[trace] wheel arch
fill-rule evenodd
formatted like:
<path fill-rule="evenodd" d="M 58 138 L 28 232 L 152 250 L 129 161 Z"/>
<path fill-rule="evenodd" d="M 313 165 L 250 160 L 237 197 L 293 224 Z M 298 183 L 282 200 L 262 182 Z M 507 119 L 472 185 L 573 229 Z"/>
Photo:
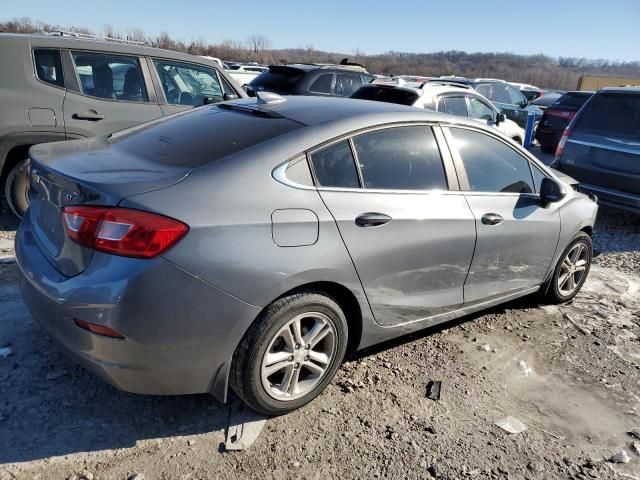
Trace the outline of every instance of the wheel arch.
<path fill-rule="evenodd" d="M 0 185 L 4 186 L 4 182 L 12 168 L 22 160 L 26 159 L 28 155 L 28 151 L 31 146 L 41 143 L 46 143 L 66 140 L 64 133 L 46 132 L 29 132 L 25 133 L 11 134 L 3 137 L 0 141 Z"/>

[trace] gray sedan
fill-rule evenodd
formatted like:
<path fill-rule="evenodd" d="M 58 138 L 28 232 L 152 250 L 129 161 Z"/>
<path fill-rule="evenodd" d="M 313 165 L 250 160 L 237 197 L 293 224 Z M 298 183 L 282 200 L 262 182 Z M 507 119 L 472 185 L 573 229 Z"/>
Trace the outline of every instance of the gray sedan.
<path fill-rule="evenodd" d="M 497 131 L 471 121 L 393 104 L 323 97 L 282 97 L 265 93 L 256 98 L 206 106 L 104 137 L 36 146 L 31 149 L 31 205 L 15 240 L 24 298 L 35 319 L 80 363 L 120 389 L 143 394 L 185 394 L 209 392 L 225 402 L 230 386 L 250 407 L 267 414 L 283 414 L 312 400 L 328 385 L 346 353 L 538 291 L 550 302 L 565 302 L 577 294 L 587 277 L 592 257 L 591 235 L 598 206 Z"/>

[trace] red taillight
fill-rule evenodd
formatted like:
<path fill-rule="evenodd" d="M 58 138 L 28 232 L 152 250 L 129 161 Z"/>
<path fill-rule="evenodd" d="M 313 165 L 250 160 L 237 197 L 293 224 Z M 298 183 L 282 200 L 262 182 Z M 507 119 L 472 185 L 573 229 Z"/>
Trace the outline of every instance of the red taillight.
<path fill-rule="evenodd" d="M 574 117 L 576 112 L 572 111 L 554 110 L 547 109 L 545 112 L 546 115 L 549 116 L 565 119 L 565 120 L 569 121 Z"/>
<path fill-rule="evenodd" d="M 188 232 L 188 226 L 181 222 L 161 215 L 143 211 L 123 208 L 81 205 L 64 207 L 62 216 L 67 233 L 74 241 L 84 246 L 112 254 L 143 258 L 150 258 L 161 254 L 170 248 Z"/>
<path fill-rule="evenodd" d="M 570 133 L 570 129 L 567 127 L 564 131 L 560 140 L 557 147 L 555 154 L 555 162 L 557 162 L 563 154 L 565 145 L 568 137 Z"/>
<path fill-rule="evenodd" d="M 125 337 L 115 330 L 110 328 L 103 325 L 97 324 L 74 318 L 74 323 L 79 327 L 86 330 L 96 334 L 112 338 L 123 339 Z"/>

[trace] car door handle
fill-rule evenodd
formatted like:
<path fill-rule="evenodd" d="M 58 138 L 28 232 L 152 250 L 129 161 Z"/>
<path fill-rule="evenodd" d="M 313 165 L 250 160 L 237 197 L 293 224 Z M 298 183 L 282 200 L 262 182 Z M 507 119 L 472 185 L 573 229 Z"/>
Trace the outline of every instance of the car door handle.
<path fill-rule="evenodd" d="M 101 120 L 105 118 L 105 115 L 97 113 L 97 112 L 93 110 L 89 110 L 89 111 L 78 113 L 73 114 L 71 118 L 75 119 L 93 121 L 97 121 Z"/>
<path fill-rule="evenodd" d="M 381 213 L 371 212 L 367 212 L 369 213 L 364 213 L 358 216 L 355 220 L 356 225 L 363 227 L 369 227 L 380 226 L 386 224 L 393 219 L 389 216 Z"/>
<path fill-rule="evenodd" d="M 488 213 L 483 215 L 481 219 L 483 224 L 488 225 L 495 225 L 499 224 L 503 222 L 503 217 L 497 214 L 493 213 Z"/>

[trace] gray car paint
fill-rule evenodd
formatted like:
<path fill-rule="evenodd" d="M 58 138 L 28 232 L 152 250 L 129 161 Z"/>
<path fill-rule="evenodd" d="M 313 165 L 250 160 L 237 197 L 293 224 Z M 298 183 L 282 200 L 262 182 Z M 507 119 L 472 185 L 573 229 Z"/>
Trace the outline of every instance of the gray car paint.
<path fill-rule="evenodd" d="M 472 265 L 475 221 L 472 208 L 462 206 L 470 196 L 463 192 L 395 194 L 352 192 L 365 212 L 391 206 L 398 218 L 408 217 L 398 227 L 397 235 L 411 236 L 411 212 L 428 216 L 431 227 L 425 229 L 416 237 L 429 244 L 412 246 L 410 259 L 401 254 L 402 240 L 387 232 L 394 222 L 374 229 L 358 254 L 351 243 L 363 241 L 345 235 L 349 214 L 361 213 L 357 207 L 349 211 L 340 198 L 342 193 L 276 180 L 278 168 L 321 144 L 373 127 L 411 123 L 466 126 L 508 142 L 506 137 L 473 121 L 389 104 L 352 100 L 291 97 L 284 103 L 260 107 L 308 125 L 192 170 L 183 180 L 165 188 L 123 196 L 118 205 L 161 213 L 189 224 L 190 232 L 161 258 L 139 261 L 95 252 L 83 273 L 66 278 L 50 265 L 35 241 L 31 217 L 22 221 L 17 238 L 17 259 L 24 276 L 23 294 L 36 319 L 90 368 L 120 388 L 141 393 L 187 393 L 210 391 L 223 401 L 226 397 L 228 372 L 234 349 L 258 313 L 275 299 L 296 288 L 312 285 L 318 288 L 339 288 L 351 295 L 360 309 L 349 318 L 355 346 L 363 347 L 476 311 L 538 290 L 549 277 L 560 254 L 579 229 L 592 229 L 598 205 L 563 182 L 525 151 L 512 146 L 563 187 L 566 197 L 554 204 L 529 208 L 545 214 L 535 228 L 550 228 L 549 238 L 557 234 L 558 222 L 549 226 L 547 217 L 559 218 L 559 241 L 550 243 L 539 237 L 553 253 L 552 259 L 523 255 L 520 265 L 533 276 L 512 289 L 513 276 L 506 265 L 494 275 L 504 289 L 490 298 L 462 299 L 464 268 Z M 69 318 L 74 316 L 112 326 L 128 336 L 125 341 L 100 338 L 69 323 Z M 283 225 L 285 242 L 274 241 L 274 233 Z M 445 260 L 428 251 L 432 241 Z M 444 249 L 446 243 L 460 247 L 460 253 Z M 368 281 L 373 287 L 373 302 L 366 294 Z M 455 218 L 451 227 L 445 226 L 447 213 Z M 309 232 L 317 230 L 317 240 L 311 244 Z M 194 141 L 179 138 L 187 132 L 176 132 L 175 141 Z M 281 210 L 297 213 L 278 219 Z M 102 183 L 100 191 L 107 192 L 112 186 Z M 298 215 L 297 211 L 311 211 L 314 215 Z M 252 100 L 233 102 L 252 106 Z M 454 224 L 464 233 L 456 237 Z M 438 211 L 445 196 L 447 207 Z M 508 255 L 517 253 L 511 244 Z M 400 301 L 408 293 L 408 303 Z M 413 203 L 419 199 L 423 209 Z"/>

